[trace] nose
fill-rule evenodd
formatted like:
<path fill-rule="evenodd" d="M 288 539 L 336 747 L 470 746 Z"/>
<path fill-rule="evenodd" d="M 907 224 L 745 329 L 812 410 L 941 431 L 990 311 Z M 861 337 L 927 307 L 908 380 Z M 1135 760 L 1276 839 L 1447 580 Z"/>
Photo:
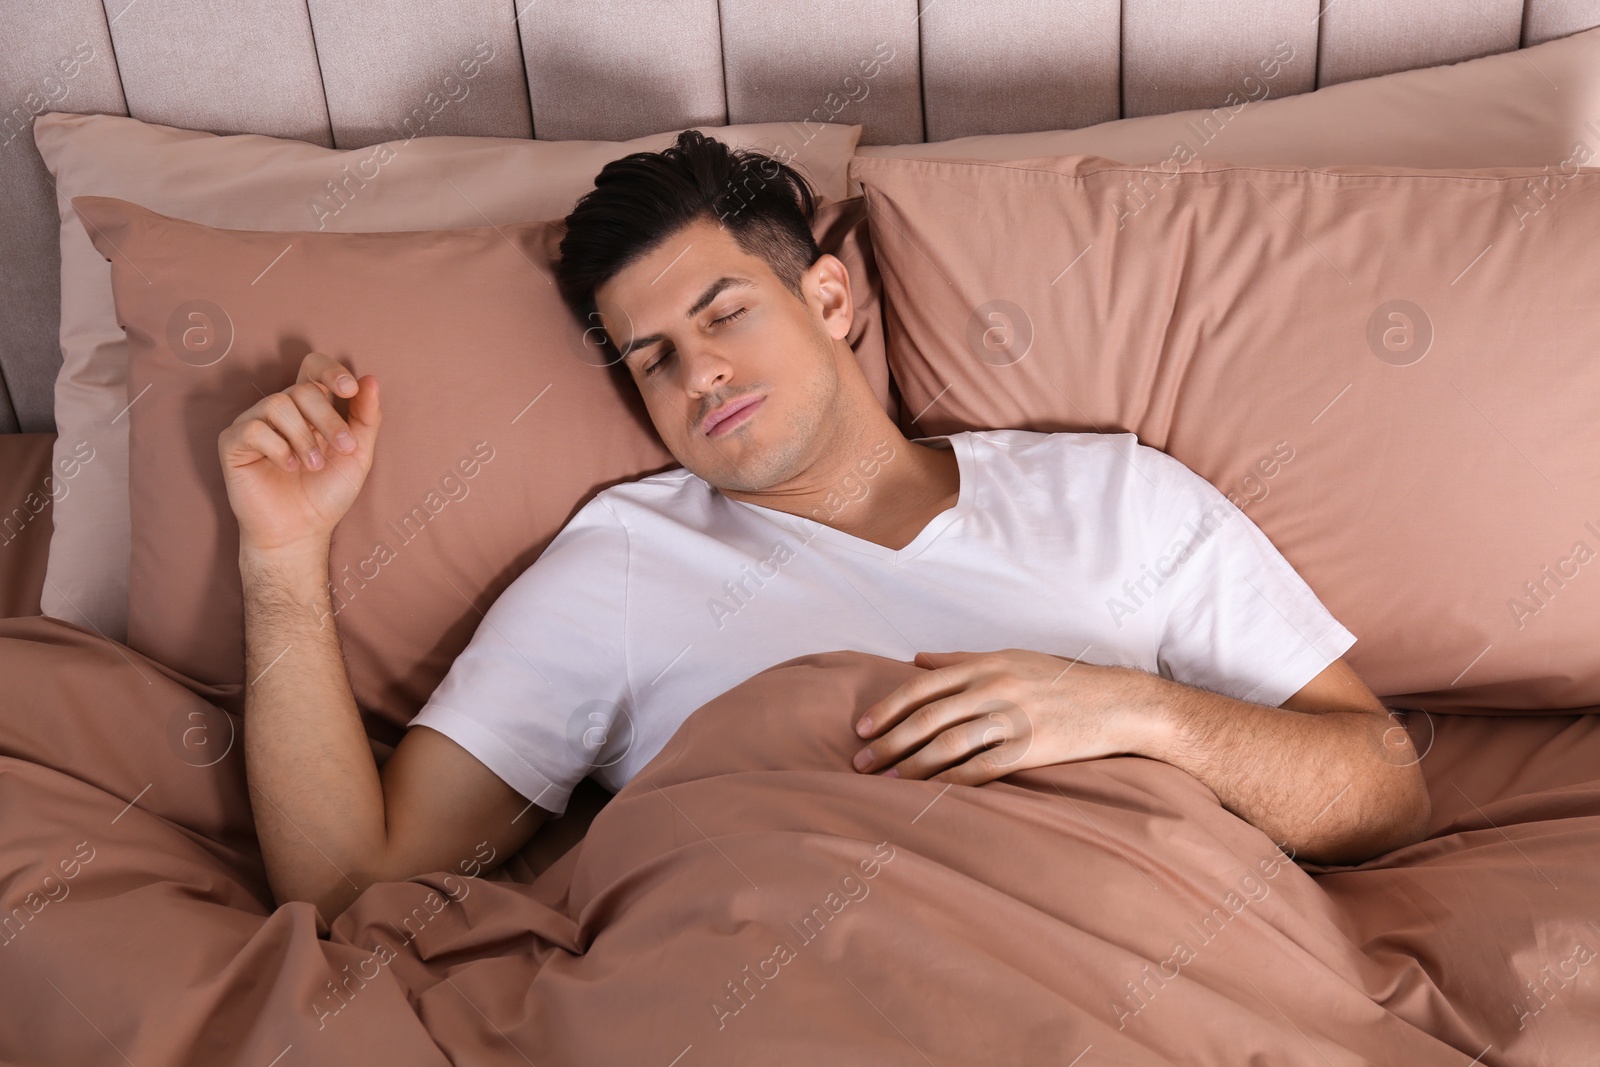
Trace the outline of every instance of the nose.
<path fill-rule="evenodd" d="M 685 387 L 692 397 L 704 397 L 731 380 L 733 368 L 732 364 L 715 343 L 692 343 L 677 353 L 683 375 Z"/>

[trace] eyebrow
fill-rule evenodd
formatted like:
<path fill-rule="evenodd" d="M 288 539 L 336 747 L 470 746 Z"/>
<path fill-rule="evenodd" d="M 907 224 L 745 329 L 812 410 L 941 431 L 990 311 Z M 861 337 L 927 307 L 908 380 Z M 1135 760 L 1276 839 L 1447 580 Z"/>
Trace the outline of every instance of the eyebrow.
<path fill-rule="evenodd" d="M 687 320 L 692 319 L 707 308 L 722 292 L 730 288 L 756 288 L 757 284 L 752 279 L 741 276 L 722 276 L 711 283 L 685 312 L 683 317 Z M 623 352 L 621 357 L 624 361 L 636 351 L 643 350 L 667 338 L 664 334 L 658 333 L 633 340 Z"/>

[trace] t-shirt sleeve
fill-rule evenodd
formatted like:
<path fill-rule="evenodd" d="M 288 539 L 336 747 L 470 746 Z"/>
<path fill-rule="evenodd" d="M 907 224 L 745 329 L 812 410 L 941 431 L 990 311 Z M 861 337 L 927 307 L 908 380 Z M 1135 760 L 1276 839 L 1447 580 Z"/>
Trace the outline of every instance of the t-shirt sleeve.
<path fill-rule="evenodd" d="M 1135 446 L 1138 467 L 1150 480 L 1135 478 L 1141 492 L 1149 491 L 1148 554 L 1155 577 L 1164 580 L 1155 598 L 1167 607 L 1157 658 L 1162 677 L 1219 692 L 1243 701 L 1279 707 L 1352 646 L 1357 639 L 1331 613 L 1255 523 L 1221 491 L 1177 459 L 1141 443 Z"/>
<path fill-rule="evenodd" d="M 510 584 L 485 613 L 472 638 L 410 726 L 426 726 L 450 737 L 525 797 L 553 814 L 563 813 L 576 783 L 613 759 L 613 727 L 631 699 L 625 667 L 624 628 L 629 548 L 627 530 L 601 498 L 596 496 L 566 524 L 536 561 Z"/>

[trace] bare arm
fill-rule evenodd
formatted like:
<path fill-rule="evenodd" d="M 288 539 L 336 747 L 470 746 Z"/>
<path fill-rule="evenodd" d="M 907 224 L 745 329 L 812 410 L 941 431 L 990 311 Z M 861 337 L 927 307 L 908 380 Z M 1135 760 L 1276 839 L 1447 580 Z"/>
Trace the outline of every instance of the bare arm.
<path fill-rule="evenodd" d="M 1226 808 L 1295 850 L 1296 858 L 1327 864 L 1355 863 L 1424 839 L 1432 807 L 1409 737 L 1389 719 L 1387 709 L 1341 658 L 1278 708 L 1248 703 L 1149 674 L 1155 730 L 1140 754 L 1179 766 L 1209 786 Z"/>
<path fill-rule="evenodd" d="M 1323 864 L 1355 863 L 1424 839 L 1431 817 L 1431 801 L 1409 736 L 1343 658 L 1336 660 L 1279 707 L 1251 703 L 1172 680 L 1138 667 L 1102 665 L 1015 647 L 991 652 L 918 652 L 914 664 L 930 668 L 867 708 L 855 728 L 869 743 L 853 757 L 856 771 L 975 786 L 1030 767 L 1127 754 L 1168 762 L 1209 786 L 1225 808 L 1294 850 L 1300 858 Z"/>
<path fill-rule="evenodd" d="M 532 805 L 448 737 L 423 727 L 408 731 L 379 774 L 349 684 L 327 595 L 327 549 L 299 555 L 264 555 L 242 551 L 240 562 L 246 601 L 246 673 L 245 754 L 253 811 L 271 886 L 278 900 L 308 900 L 330 921 L 373 881 L 396 880 L 433 870 L 463 871 L 465 864 L 487 855 L 501 862 L 522 847 L 546 818 L 545 810 Z"/>
<path fill-rule="evenodd" d="M 245 754 L 251 801 L 270 885 L 278 901 L 301 900 L 316 904 L 322 924 L 332 921 L 367 885 L 441 869 L 477 874 L 511 856 L 531 838 L 547 816 L 454 742 L 425 726 L 408 731 L 380 773 L 372 755 L 348 681 L 328 592 L 328 553 L 333 527 L 352 503 L 370 467 L 379 418 L 375 379 L 364 377 L 358 387 L 337 384 L 345 369 L 326 355 L 308 355 L 296 386 L 263 400 L 240 416 L 218 440 L 232 507 L 240 522 L 246 653 Z M 354 393 L 348 422 L 337 414 L 328 396 Z M 348 427 L 356 447 L 336 453 L 329 443 Z"/>

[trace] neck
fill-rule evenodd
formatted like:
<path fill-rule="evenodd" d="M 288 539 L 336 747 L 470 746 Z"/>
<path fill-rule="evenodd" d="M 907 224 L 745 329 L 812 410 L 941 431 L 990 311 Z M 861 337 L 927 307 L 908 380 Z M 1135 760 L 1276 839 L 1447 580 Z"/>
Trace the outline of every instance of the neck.
<path fill-rule="evenodd" d="M 775 492 L 720 491 L 732 498 L 824 523 L 840 531 L 897 549 L 910 542 L 933 517 L 954 505 L 959 498 L 960 476 L 956 455 L 947 439 L 925 444 L 908 441 L 880 407 L 858 432 L 831 439 L 827 454 L 802 485 Z"/>
<path fill-rule="evenodd" d="M 816 515 L 811 516 L 841 531 L 895 550 L 909 544 L 934 517 L 955 505 L 959 499 L 960 481 L 959 465 L 953 449 L 944 440 L 934 445 L 914 443 L 901 436 L 894 457 L 880 467 L 880 478 L 867 484 L 866 490 L 825 520 Z"/>

